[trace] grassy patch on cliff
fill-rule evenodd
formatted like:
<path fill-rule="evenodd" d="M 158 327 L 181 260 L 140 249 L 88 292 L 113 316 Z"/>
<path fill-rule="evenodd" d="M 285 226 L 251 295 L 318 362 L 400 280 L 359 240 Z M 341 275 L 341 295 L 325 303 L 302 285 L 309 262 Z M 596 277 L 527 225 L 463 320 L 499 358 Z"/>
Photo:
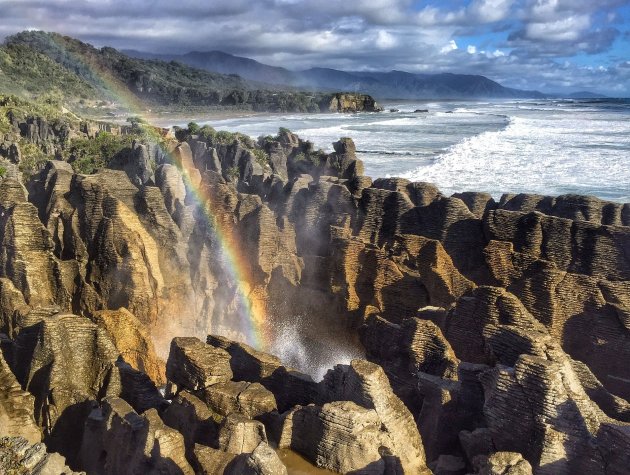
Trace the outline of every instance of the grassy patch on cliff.
<path fill-rule="evenodd" d="M 0 92 L 21 95 L 32 98 L 55 92 L 64 97 L 73 98 L 77 100 L 84 99 L 96 99 L 97 93 L 93 86 L 73 73 L 44 55 L 35 51 L 24 45 L 15 44 L 0 47 Z"/>
<path fill-rule="evenodd" d="M 84 138 L 72 139 L 67 153 L 69 157 L 68 160 L 72 165 L 75 172 L 83 174 L 93 174 L 101 168 L 107 167 L 110 162 L 118 155 L 131 148 L 132 142 L 140 137 L 132 135 L 116 135 L 106 132 L 99 132 L 95 138 Z"/>
<path fill-rule="evenodd" d="M 0 131 L 7 133 L 11 131 L 11 125 L 8 115 L 12 114 L 19 119 L 24 119 L 30 117 L 38 117 L 46 119 L 50 123 L 57 123 L 70 125 L 74 127 L 78 127 L 80 120 L 77 116 L 64 110 L 63 105 L 63 95 L 54 91 L 50 91 L 45 94 L 43 94 L 36 100 L 27 100 L 14 95 L 6 95 L 0 94 Z"/>

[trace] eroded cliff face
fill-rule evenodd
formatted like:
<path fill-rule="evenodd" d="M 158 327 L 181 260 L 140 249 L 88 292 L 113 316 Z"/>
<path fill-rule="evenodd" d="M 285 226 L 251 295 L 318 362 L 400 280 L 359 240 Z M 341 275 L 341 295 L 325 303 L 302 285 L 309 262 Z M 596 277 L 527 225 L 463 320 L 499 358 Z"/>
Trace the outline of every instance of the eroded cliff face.
<path fill-rule="evenodd" d="M 73 469 L 115 474 L 128 460 L 130 473 L 286 473 L 283 463 L 271 446 L 294 450 L 318 467 L 342 473 L 598 473 L 624 473 L 630 451 L 630 270 L 630 207 L 587 197 L 504 196 L 498 203 L 484 193 L 461 193 L 446 198 L 432 184 L 365 177 L 351 139 L 339 140 L 331 154 L 315 151 L 311 144 L 286 131 L 257 145 L 240 138 L 223 145 L 195 135 L 133 145 L 127 160 L 91 175 L 77 175 L 66 161 L 51 161 L 25 184 L 12 168 L 0 182 L 0 386 L 0 435 L 21 436 L 61 453 Z M 352 357 L 316 382 L 326 369 Z M 166 382 L 166 400 L 156 387 Z"/>

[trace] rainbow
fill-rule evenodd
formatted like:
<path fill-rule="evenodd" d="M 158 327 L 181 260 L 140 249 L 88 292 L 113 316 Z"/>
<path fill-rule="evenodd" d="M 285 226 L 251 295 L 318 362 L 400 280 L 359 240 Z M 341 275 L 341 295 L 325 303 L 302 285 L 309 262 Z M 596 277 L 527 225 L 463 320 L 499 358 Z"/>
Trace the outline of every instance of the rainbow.
<path fill-rule="evenodd" d="M 259 350 L 268 350 L 271 342 L 266 323 L 266 304 L 261 288 L 253 287 L 250 266 L 246 260 L 240 238 L 236 236 L 232 225 L 225 218 L 225 212 L 222 213 L 213 194 L 213 190 L 201 180 L 197 184 L 191 177 L 194 165 L 184 163 L 163 145 L 163 141 L 156 128 L 148 126 L 142 129 L 161 150 L 169 163 L 177 167 L 183 177 L 187 192 L 187 199 L 192 198 L 208 224 L 207 228 L 213 232 L 215 240 L 221 248 L 222 261 L 230 279 L 235 285 L 238 325 L 240 330 L 244 332 L 248 344 Z M 130 92 L 127 86 L 94 61 L 86 62 L 84 57 L 76 55 L 60 42 L 55 42 L 58 46 L 91 71 L 101 82 L 109 94 L 134 115 L 142 118 L 144 106 L 138 98 Z"/>
<path fill-rule="evenodd" d="M 270 336 L 267 331 L 265 299 L 260 294 L 260 289 L 251 287 L 252 278 L 249 264 L 245 258 L 246 254 L 242 248 L 242 243 L 239 236 L 235 235 L 233 227 L 224 219 L 225 213 L 221 212 L 212 193 L 212 189 L 201 181 L 197 186 L 191 178 L 191 171 L 186 165 L 169 153 L 165 153 L 171 163 L 175 165 L 181 173 L 188 192 L 188 196 L 193 198 L 199 208 L 203 213 L 216 240 L 220 245 L 222 253 L 224 266 L 229 273 L 231 278 L 236 283 L 236 293 L 240 324 L 243 323 L 247 343 L 257 349 L 264 350 L 268 349 L 270 342 Z"/>

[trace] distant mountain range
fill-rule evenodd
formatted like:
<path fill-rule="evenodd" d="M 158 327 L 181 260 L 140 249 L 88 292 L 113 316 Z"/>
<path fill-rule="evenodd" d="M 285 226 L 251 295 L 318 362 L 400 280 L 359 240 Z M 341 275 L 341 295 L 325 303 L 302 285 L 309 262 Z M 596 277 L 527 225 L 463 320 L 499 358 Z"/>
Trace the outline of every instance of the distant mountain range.
<path fill-rule="evenodd" d="M 127 55 L 137 58 L 180 62 L 193 67 L 224 74 L 235 74 L 245 79 L 259 81 L 271 84 L 318 90 L 333 91 L 359 92 L 372 95 L 379 99 L 470 99 L 493 98 L 543 98 L 547 95 L 537 91 L 530 91 L 508 88 L 484 76 L 443 73 L 439 74 L 415 74 L 402 71 L 372 72 L 345 71 L 323 68 L 315 68 L 299 71 L 292 71 L 284 68 L 267 65 L 249 58 L 236 56 L 219 51 L 195 52 L 179 55 L 150 54 L 132 50 L 124 50 Z"/>

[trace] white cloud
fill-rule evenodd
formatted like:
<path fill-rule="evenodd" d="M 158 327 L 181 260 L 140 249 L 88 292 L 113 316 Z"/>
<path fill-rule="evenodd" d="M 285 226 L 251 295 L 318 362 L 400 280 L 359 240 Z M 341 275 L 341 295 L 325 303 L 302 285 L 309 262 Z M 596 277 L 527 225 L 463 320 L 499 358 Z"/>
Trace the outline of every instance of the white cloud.
<path fill-rule="evenodd" d="M 379 30 L 377 36 L 375 43 L 379 49 L 388 49 L 392 48 L 396 46 L 397 42 L 396 38 L 391 34 L 383 30 Z"/>
<path fill-rule="evenodd" d="M 455 40 L 450 40 L 449 43 L 441 48 L 440 53 L 445 54 L 458 49 L 458 45 L 456 44 Z"/>
<path fill-rule="evenodd" d="M 476 54 L 477 50 L 476 46 L 472 45 L 468 45 L 467 48 L 467 53 L 470 54 Z"/>
<path fill-rule="evenodd" d="M 530 39 L 550 41 L 575 41 L 579 39 L 582 32 L 588 29 L 590 25 L 590 19 L 588 15 L 573 15 L 566 18 L 551 22 L 541 23 L 531 23 L 526 26 L 526 37 Z"/>
<path fill-rule="evenodd" d="M 474 0 L 467 9 L 468 13 L 476 18 L 480 23 L 488 23 L 497 22 L 507 18 L 515 1 L 513 0 Z"/>

